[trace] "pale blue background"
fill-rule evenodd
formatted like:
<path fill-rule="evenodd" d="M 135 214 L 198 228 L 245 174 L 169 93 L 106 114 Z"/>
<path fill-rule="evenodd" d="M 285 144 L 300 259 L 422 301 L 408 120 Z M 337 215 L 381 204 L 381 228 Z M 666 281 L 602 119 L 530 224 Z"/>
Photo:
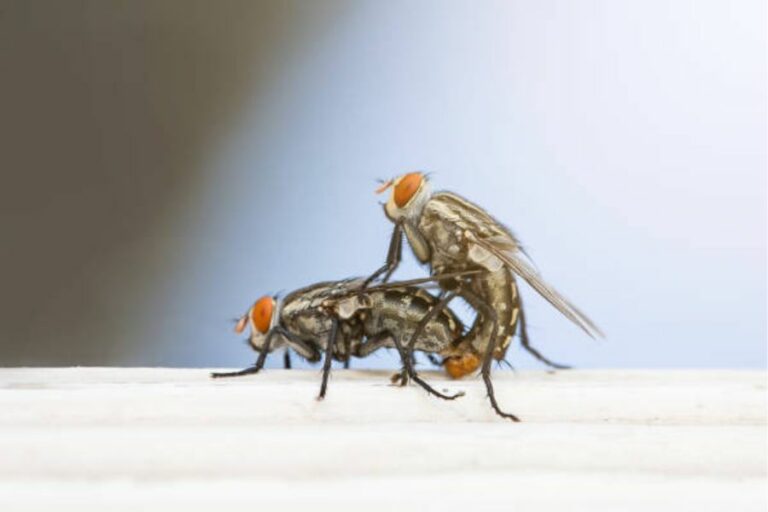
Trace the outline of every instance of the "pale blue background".
<path fill-rule="evenodd" d="M 432 171 L 434 187 L 453 190 L 482 205 L 518 233 L 546 278 L 592 317 L 609 336 L 606 341 L 593 342 L 525 288 L 532 341 L 550 357 L 582 367 L 765 367 L 766 355 L 766 44 L 764 1 L 413 2 L 292 3 L 289 17 L 294 31 L 249 45 L 247 36 L 216 57 L 210 73 L 229 71 L 227 56 L 237 54 L 236 74 L 250 84 L 238 92 L 238 103 L 216 118 L 188 169 L 191 177 L 181 181 L 139 233 L 99 254 L 85 278 L 101 295 L 100 310 L 65 332 L 73 344 L 80 336 L 96 337 L 115 349 L 84 351 L 77 359 L 93 364 L 242 366 L 254 358 L 233 332 L 230 320 L 262 294 L 296 288 L 312 282 L 370 273 L 384 258 L 391 227 L 374 196 L 375 180 L 417 169 Z M 217 18 L 222 32 L 260 30 L 258 15 L 250 26 L 237 5 L 229 4 L 225 16 Z M 80 296 L 71 292 L 33 302 L 40 314 Z M 356 366 L 395 367 L 395 355 L 382 353 Z M 51 364 L 49 356 L 27 351 L 18 360 L 26 364 Z M 422 276 L 409 253 L 398 277 Z M 510 353 L 516 367 L 537 366 L 517 348 Z M 192 33 L 209 18 L 204 11 L 190 21 Z M 207 91 L 197 91 L 195 105 L 205 106 Z M 160 48 L 164 43 L 162 24 L 156 33 Z M 262 59 L 250 66 L 249 51 Z M 62 353 L 61 362 L 72 363 L 72 355 Z"/>

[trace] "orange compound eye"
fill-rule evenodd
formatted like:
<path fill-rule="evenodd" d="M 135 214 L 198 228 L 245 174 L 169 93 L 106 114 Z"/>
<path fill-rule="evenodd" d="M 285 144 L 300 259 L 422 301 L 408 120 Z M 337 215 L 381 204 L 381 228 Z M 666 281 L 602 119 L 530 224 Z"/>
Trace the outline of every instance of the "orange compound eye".
<path fill-rule="evenodd" d="M 414 172 L 405 175 L 398 180 L 394 189 L 394 201 L 398 208 L 401 208 L 405 206 L 419 190 L 423 181 L 423 177 L 422 173 Z"/>
<path fill-rule="evenodd" d="M 255 303 L 250 312 L 251 318 L 256 329 L 262 333 L 266 333 L 269 329 L 271 323 L 274 304 L 272 297 L 264 296 Z"/>

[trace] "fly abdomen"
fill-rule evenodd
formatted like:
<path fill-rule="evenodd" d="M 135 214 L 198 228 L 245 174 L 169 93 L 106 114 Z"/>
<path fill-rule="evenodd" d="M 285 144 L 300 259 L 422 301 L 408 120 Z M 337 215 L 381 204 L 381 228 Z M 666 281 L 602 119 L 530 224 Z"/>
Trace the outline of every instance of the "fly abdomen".
<path fill-rule="evenodd" d="M 371 301 L 371 309 L 363 323 L 365 336 L 372 337 L 386 333 L 397 338 L 404 343 L 411 338 L 422 320 L 437 303 L 437 299 L 426 291 L 419 288 L 407 287 L 400 289 L 394 289 L 381 292 L 373 292 L 369 294 Z M 423 332 L 415 341 L 414 349 L 432 353 L 439 353 L 444 351 L 461 336 L 463 326 L 458 318 L 450 309 L 446 308 L 425 325 Z"/>
<path fill-rule="evenodd" d="M 520 309 L 520 302 L 516 283 L 514 277 L 505 267 L 495 272 L 491 272 L 476 277 L 471 281 L 469 286 L 473 293 L 482 298 L 495 312 L 497 319 L 497 343 L 494 353 L 494 358 L 498 360 L 504 359 L 506 352 L 517 329 L 518 325 Z M 475 321 L 466 338 L 473 347 L 483 353 L 487 347 L 493 334 L 491 322 L 487 315 L 479 311 Z"/>

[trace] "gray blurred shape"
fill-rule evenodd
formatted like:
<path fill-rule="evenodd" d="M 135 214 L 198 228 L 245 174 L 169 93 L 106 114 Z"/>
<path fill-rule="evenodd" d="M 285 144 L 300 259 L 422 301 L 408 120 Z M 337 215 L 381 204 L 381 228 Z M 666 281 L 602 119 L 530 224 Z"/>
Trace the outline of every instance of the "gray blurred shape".
<path fill-rule="evenodd" d="M 0 365 L 105 364 L 124 362 L 159 363 L 152 355 L 152 339 L 140 347 L 112 334 L 131 330 L 149 313 L 140 309 L 154 279 L 170 269 L 183 247 L 178 240 L 151 238 L 150 231 L 199 186 L 201 159 L 244 100 L 269 82 L 272 71 L 290 56 L 299 41 L 328 28 L 344 2 L 332 3 L 176 0 L 102 1 L 21 1 L 0 1 L 0 236 Z"/>

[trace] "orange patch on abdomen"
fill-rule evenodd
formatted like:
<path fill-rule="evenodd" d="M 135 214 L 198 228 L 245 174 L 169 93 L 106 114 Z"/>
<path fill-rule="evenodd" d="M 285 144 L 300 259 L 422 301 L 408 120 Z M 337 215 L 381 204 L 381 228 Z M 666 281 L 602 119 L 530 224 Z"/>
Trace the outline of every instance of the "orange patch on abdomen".
<path fill-rule="evenodd" d="M 446 371 L 451 378 L 458 379 L 473 372 L 479 368 L 480 364 L 480 358 L 475 354 L 467 352 L 459 356 L 455 356 L 449 357 L 444 360 L 444 366 Z"/>

